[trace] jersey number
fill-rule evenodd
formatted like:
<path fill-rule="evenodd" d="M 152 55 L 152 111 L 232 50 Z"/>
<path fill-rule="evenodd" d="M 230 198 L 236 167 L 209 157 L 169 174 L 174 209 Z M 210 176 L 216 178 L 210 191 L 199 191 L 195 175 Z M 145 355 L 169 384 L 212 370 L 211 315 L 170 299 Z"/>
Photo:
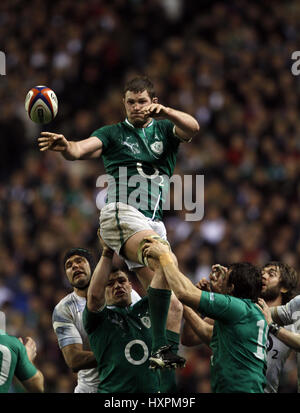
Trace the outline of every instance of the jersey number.
<path fill-rule="evenodd" d="M 144 363 L 148 358 L 149 354 L 149 351 L 147 346 L 144 341 L 140 340 L 132 340 L 126 345 L 125 350 L 125 356 L 129 363 L 133 364 L 134 365 L 140 365 Z M 142 347 L 143 351 L 143 357 L 139 360 L 134 360 L 132 357 L 130 352 L 131 348 L 134 345 L 139 345 Z"/>
<path fill-rule="evenodd" d="M 254 354 L 257 358 L 263 360 L 265 359 L 265 355 L 266 349 L 263 343 L 263 339 L 265 326 L 266 322 L 263 320 L 259 320 L 256 325 L 258 326 L 258 327 L 257 348 L 255 353 Z"/>
<path fill-rule="evenodd" d="M 0 344 L 0 353 L 2 353 L 2 361 L 0 367 L 0 385 L 2 385 L 7 381 L 9 374 L 11 362 L 11 353 L 7 346 Z"/>

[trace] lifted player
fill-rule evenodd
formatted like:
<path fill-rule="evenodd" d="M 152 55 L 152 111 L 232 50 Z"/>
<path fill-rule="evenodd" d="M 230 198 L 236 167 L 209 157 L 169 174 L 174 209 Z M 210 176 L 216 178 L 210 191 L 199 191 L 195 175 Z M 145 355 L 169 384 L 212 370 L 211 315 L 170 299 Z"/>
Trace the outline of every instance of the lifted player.
<path fill-rule="evenodd" d="M 101 235 L 106 244 L 118 254 L 124 257 L 129 269 L 135 271 L 144 287 L 150 283 L 154 273 L 146 265 L 141 252 L 144 236 L 151 236 L 158 237 L 166 242 L 166 230 L 162 220 L 162 208 L 163 198 L 168 189 L 168 178 L 172 176 L 176 162 L 176 158 L 180 142 L 189 142 L 194 135 L 199 132 L 199 125 L 195 118 L 188 114 L 159 104 L 151 81 L 144 77 L 137 77 L 125 85 L 123 101 L 127 117 L 124 121 L 117 124 L 102 127 L 93 132 L 89 138 L 77 142 L 69 141 L 62 135 L 49 132 L 42 132 L 38 140 L 41 151 L 50 150 L 61 152 L 65 159 L 72 160 L 98 158 L 102 156 L 106 173 L 110 176 L 107 205 L 101 210 L 100 219 Z M 157 353 L 163 346 L 163 352 L 160 356 L 167 361 L 169 350 L 162 341 L 153 351 Z M 156 308 L 157 298 L 149 295 L 149 301 L 150 308 Z M 152 324 L 161 326 L 161 320 L 154 318 Z M 169 308 L 161 309 L 166 315 Z M 133 195 L 139 190 L 138 199 Z M 174 296 L 170 304 L 177 302 Z M 121 165 L 124 169 L 120 170 Z"/>

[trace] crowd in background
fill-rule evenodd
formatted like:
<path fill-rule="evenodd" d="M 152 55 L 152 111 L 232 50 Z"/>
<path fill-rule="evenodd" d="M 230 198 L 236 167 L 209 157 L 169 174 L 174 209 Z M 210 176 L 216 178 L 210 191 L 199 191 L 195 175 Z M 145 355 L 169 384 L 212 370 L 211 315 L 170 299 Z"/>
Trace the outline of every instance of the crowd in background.
<path fill-rule="evenodd" d="M 101 189 L 96 187 L 96 178 L 104 173 L 102 160 L 68 162 L 55 152 L 40 153 L 36 141 L 41 129 L 61 133 L 71 140 L 87 138 L 96 128 L 125 119 L 122 104 L 124 82 L 136 74 L 145 73 L 154 81 L 161 104 L 183 110 L 195 116 L 201 125 L 201 130 L 191 143 L 181 145 L 175 175 L 204 175 L 204 218 L 199 221 L 185 221 L 185 214 L 190 211 L 164 211 L 169 240 L 178 259 L 180 269 L 194 282 L 208 275 L 212 264 L 248 261 L 260 266 L 270 260 L 281 260 L 300 270 L 300 134 L 299 99 L 300 79 L 291 72 L 291 54 L 299 48 L 300 4 L 296 1 L 253 2 L 245 0 L 223 2 L 168 0 L 89 0 L 75 2 L 71 0 L 1 0 L 0 5 L 0 49 L 6 53 L 6 76 L 0 76 L 0 155 L 1 161 L 0 192 L 0 310 L 5 312 L 8 333 L 19 336 L 31 336 L 37 341 L 38 353 L 36 364 L 44 374 L 46 392 L 73 392 L 76 376 L 67 367 L 59 350 L 51 321 L 52 311 L 57 302 L 70 291 L 61 263 L 62 253 L 71 246 L 81 246 L 91 249 L 97 259 L 100 253 L 96 235 L 99 211 L 96 201 Z M 192 348 L 181 347 L 181 352 L 188 359 L 186 368 L 177 372 L 179 388 L 187 392 L 210 392 L 209 369 L 210 350 L 205 345 Z M 41 128 L 29 120 L 24 108 L 24 99 L 29 89 L 37 85 L 46 85 L 55 91 L 59 101 L 59 113 L 52 123 Z M 287 361 L 280 391 L 295 393 L 297 376 L 294 357 Z M 12 391 L 22 391 L 16 382 Z"/>

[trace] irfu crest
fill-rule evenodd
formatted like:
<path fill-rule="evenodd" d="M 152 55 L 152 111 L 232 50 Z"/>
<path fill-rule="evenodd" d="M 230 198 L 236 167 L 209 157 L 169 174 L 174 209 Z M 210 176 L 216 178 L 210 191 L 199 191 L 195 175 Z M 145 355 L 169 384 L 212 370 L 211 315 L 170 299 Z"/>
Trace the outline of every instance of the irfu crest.
<path fill-rule="evenodd" d="M 163 150 L 163 142 L 161 141 L 157 141 L 159 142 L 154 142 L 154 143 L 150 145 L 151 150 L 155 153 L 159 155 L 162 154 Z"/>

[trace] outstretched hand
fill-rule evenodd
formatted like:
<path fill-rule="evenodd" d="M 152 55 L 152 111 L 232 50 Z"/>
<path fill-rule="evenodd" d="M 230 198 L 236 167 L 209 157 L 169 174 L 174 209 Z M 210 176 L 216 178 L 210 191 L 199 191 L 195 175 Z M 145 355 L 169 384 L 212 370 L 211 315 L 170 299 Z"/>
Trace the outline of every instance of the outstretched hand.
<path fill-rule="evenodd" d="M 41 132 L 41 136 L 38 139 L 38 143 L 40 151 L 53 150 L 53 151 L 64 152 L 68 147 L 68 142 L 66 138 L 61 134 L 59 134 L 48 132 Z"/>

